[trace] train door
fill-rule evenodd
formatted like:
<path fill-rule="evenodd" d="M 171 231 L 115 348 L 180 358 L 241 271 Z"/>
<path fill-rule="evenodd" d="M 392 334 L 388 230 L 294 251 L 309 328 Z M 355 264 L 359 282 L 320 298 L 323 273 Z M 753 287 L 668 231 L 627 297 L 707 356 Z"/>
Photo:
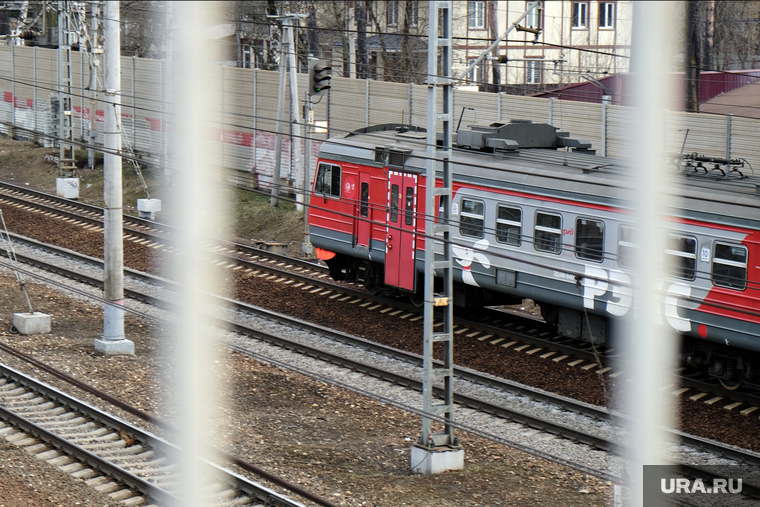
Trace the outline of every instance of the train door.
<path fill-rule="evenodd" d="M 412 291 L 414 290 L 415 276 L 415 241 L 417 186 L 417 175 L 390 171 L 389 176 L 387 223 L 386 240 L 385 284 Z"/>
<path fill-rule="evenodd" d="M 369 203 L 370 179 L 370 174 L 361 172 L 359 175 L 359 202 L 356 211 L 356 237 L 357 245 L 362 246 L 369 246 L 369 242 L 372 228 L 372 212 Z"/>

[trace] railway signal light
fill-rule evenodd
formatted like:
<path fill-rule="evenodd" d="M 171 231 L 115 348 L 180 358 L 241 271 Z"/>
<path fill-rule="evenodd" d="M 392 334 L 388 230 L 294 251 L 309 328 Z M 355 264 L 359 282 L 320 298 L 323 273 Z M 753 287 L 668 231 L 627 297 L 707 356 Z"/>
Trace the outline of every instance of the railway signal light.
<path fill-rule="evenodd" d="M 313 60 L 309 62 L 309 96 L 318 96 L 322 95 L 331 88 L 330 83 L 331 77 L 330 72 L 332 68 L 328 66 L 326 61 L 322 60 Z"/>

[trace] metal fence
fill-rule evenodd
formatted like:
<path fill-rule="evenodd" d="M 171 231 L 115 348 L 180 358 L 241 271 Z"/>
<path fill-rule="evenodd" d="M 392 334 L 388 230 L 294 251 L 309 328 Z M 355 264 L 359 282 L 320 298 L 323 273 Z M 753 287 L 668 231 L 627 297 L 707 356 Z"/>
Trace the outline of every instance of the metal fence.
<path fill-rule="evenodd" d="M 270 185 L 275 161 L 276 115 L 278 95 L 278 72 L 222 67 L 217 74 L 221 82 L 221 97 L 208 105 L 210 123 L 219 126 L 210 136 L 212 147 L 227 168 L 250 174 L 241 180 L 264 186 Z M 463 125 L 492 123 L 520 119 L 549 123 L 577 138 L 590 140 L 600 155 L 624 157 L 643 149 L 631 136 L 631 110 L 627 107 L 500 94 L 455 90 L 453 110 Z M 0 107 L 0 132 L 52 146 L 57 127 L 52 118 L 51 104 L 57 93 L 57 59 L 55 49 L 3 46 L 0 50 L 0 91 L 4 95 Z M 328 134 L 315 134 L 311 159 L 313 171 L 320 142 L 328 136 L 340 136 L 358 128 L 381 123 L 408 123 L 422 125 L 426 123 L 427 95 L 425 86 L 343 78 L 332 78 L 332 90 L 314 106 L 314 120 L 327 122 Z M 154 164 L 160 164 L 166 154 L 167 122 L 171 128 L 167 92 L 167 67 L 163 61 L 122 56 L 122 129 L 133 146 Z M 754 167 L 760 167 L 760 120 L 727 116 L 665 111 L 667 149 L 674 152 L 697 152 L 718 157 L 744 158 Z M 75 139 L 88 140 L 90 110 L 89 69 L 85 54 L 73 51 L 71 67 Z M 281 175 L 292 182 L 296 176 L 289 138 L 284 138 Z M 298 74 L 298 90 L 306 90 L 308 75 Z M 102 110 L 97 112 L 97 129 L 103 132 Z M 288 114 L 292 106 L 286 92 L 285 110 Z"/>

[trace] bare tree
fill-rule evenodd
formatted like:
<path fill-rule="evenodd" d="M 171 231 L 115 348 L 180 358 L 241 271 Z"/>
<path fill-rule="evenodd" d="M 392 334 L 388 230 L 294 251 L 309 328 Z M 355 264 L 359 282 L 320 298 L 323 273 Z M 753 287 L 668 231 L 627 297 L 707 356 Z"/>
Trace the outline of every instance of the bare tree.
<path fill-rule="evenodd" d="M 166 18 L 164 2 L 154 1 L 121 1 L 120 6 L 120 16 L 122 25 L 121 36 L 121 52 L 126 55 L 150 58 L 165 58 L 165 22 Z"/>
<path fill-rule="evenodd" d="M 700 2 L 696 0 L 689 0 L 687 4 L 686 29 L 686 102 L 685 106 L 687 111 L 698 112 L 699 108 L 699 86 L 700 68 L 702 61 L 702 32 L 700 28 Z"/>
<path fill-rule="evenodd" d="M 308 47 L 308 52 L 316 58 L 321 58 L 321 53 L 319 45 L 319 36 L 317 22 L 317 15 L 316 8 L 313 1 L 308 1 L 307 12 L 308 15 L 306 19 Z"/>
<path fill-rule="evenodd" d="M 367 25 L 366 21 L 367 17 L 366 6 L 366 2 L 362 0 L 355 1 L 355 18 L 357 31 L 356 50 L 357 79 L 369 79 L 369 65 L 367 47 Z"/>
<path fill-rule="evenodd" d="M 718 0 L 715 2 L 714 17 L 714 46 L 712 54 L 712 61 L 717 70 L 734 70 L 756 68 L 758 64 L 758 55 L 760 51 L 760 23 L 758 18 L 760 11 L 760 1 L 740 1 Z"/>

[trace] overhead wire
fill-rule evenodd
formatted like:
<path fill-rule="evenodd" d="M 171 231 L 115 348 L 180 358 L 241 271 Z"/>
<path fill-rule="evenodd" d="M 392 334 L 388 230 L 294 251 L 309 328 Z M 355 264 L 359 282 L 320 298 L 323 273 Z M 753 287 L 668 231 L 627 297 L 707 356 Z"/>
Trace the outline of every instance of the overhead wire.
<path fill-rule="evenodd" d="M 480 166 L 474 162 L 459 162 L 459 165 L 473 169 Z M 312 197 L 318 197 L 321 195 L 310 190 L 301 190 L 305 195 L 309 195 Z M 72 144 L 84 147 L 92 147 L 88 143 L 80 141 L 74 141 Z M 429 219 L 435 219 L 434 215 L 419 214 L 419 218 L 424 220 Z M 488 230 L 489 233 L 497 234 L 495 228 L 487 227 L 484 226 L 484 230 Z M 60 140 L 62 140 L 56 136 L 42 133 L 40 135 Z M 465 248 L 471 248 L 471 245 L 452 243 L 458 246 Z M 610 252 L 603 252 L 603 255 L 615 257 L 618 255 Z M 574 177 L 569 176 L 566 178 L 568 183 L 576 181 Z M 263 130 L 265 132 L 272 134 L 276 134 L 277 130 Z M 342 140 L 333 138 L 331 142 L 340 144 Z M 469 151 L 459 148 L 454 148 L 454 151 L 467 152 Z M 122 158 L 130 159 L 129 154 L 121 154 Z M 26 129 L 21 127 L 16 127 L 22 130 L 35 132 L 30 129 Z M 93 146 L 96 148 L 107 153 L 109 152 L 97 146 Z M 418 158 L 423 159 L 427 159 L 428 157 L 424 155 L 420 155 Z M 505 259 L 514 261 L 518 259 L 515 258 L 507 257 Z M 525 241 L 530 244 L 533 240 L 532 236 L 531 238 Z M 499 255 L 494 252 L 488 251 L 489 255 Z M 456 225 L 460 225 L 459 223 L 452 220 L 448 220 Z M 511 170 L 505 167 L 504 172 L 511 172 Z M 9 122 L 0 121 L 3 124 L 9 124 Z M 348 145 L 351 141 L 343 141 Z M 609 184 L 606 186 L 614 187 L 615 185 Z M 302 135 L 297 137 L 305 138 L 306 136 Z M 556 176 L 561 180 L 563 176 Z M 116 152 L 111 154 L 120 155 Z M 760 206 L 756 206 L 756 208 L 760 208 Z M 571 245 L 563 245 L 567 247 Z M 706 274 L 704 278 L 708 278 Z M 753 285 L 751 281 L 749 285 Z M 262 131 L 261 128 L 257 130 Z M 299 190 L 293 189 L 297 192 Z"/>
<path fill-rule="evenodd" d="M 535 92 L 538 91 L 528 85 L 522 85 L 515 84 L 511 85 L 500 85 L 503 86 L 508 86 L 513 89 L 517 87 L 523 86 L 526 92 Z M 580 48 L 573 46 L 555 45 L 556 47 L 560 47 L 582 51 L 592 51 L 585 48 Z M 276 26 L 276 24 L 270 23 L 250 21 L 246 21 L 245 23 L 252 24 L 262 24 L 268 26 Z M 410 73 L 419 77 L 426 77 L 430 74 L 425 74 L 418 72 L 411 71 Z M 319 30 L 326 30 L 345 31 L 348 29 L 322 28 L 316 28 Z M 478 40 L 489 41 L 492 39 L 481 38 L 481 39 L 469 37 L 464 39 L 471 40 Z M 393 35 L 395 33 L 387 32 L 372 32 L 370 33 Z M 527 43 L 531 41 L 511 40 L 511 42 Z M 623 56 L 627 57 L 627 55 L 622 55 L 610 53 L 609 56 Z M 572 69 L 572 67 L 568 67 L 568 64 L 563 64 L 563 68 L 568 69 Z M 477 84 L 492 86 L 490 83 L 474 83 Z M 155 12 L 152 10 L 142 9 L 142 12 Z M 312 27 L 300 27 L 303 29 L 309 29 Z M 582 93 L 580 92 L 566 92 L 567 94 L 572 93 Z M 418 36 L 422 38 L 427 37 L 422 35 Z M 578 69 L 582 69 L 582 67 L 577 67 Z"/>

